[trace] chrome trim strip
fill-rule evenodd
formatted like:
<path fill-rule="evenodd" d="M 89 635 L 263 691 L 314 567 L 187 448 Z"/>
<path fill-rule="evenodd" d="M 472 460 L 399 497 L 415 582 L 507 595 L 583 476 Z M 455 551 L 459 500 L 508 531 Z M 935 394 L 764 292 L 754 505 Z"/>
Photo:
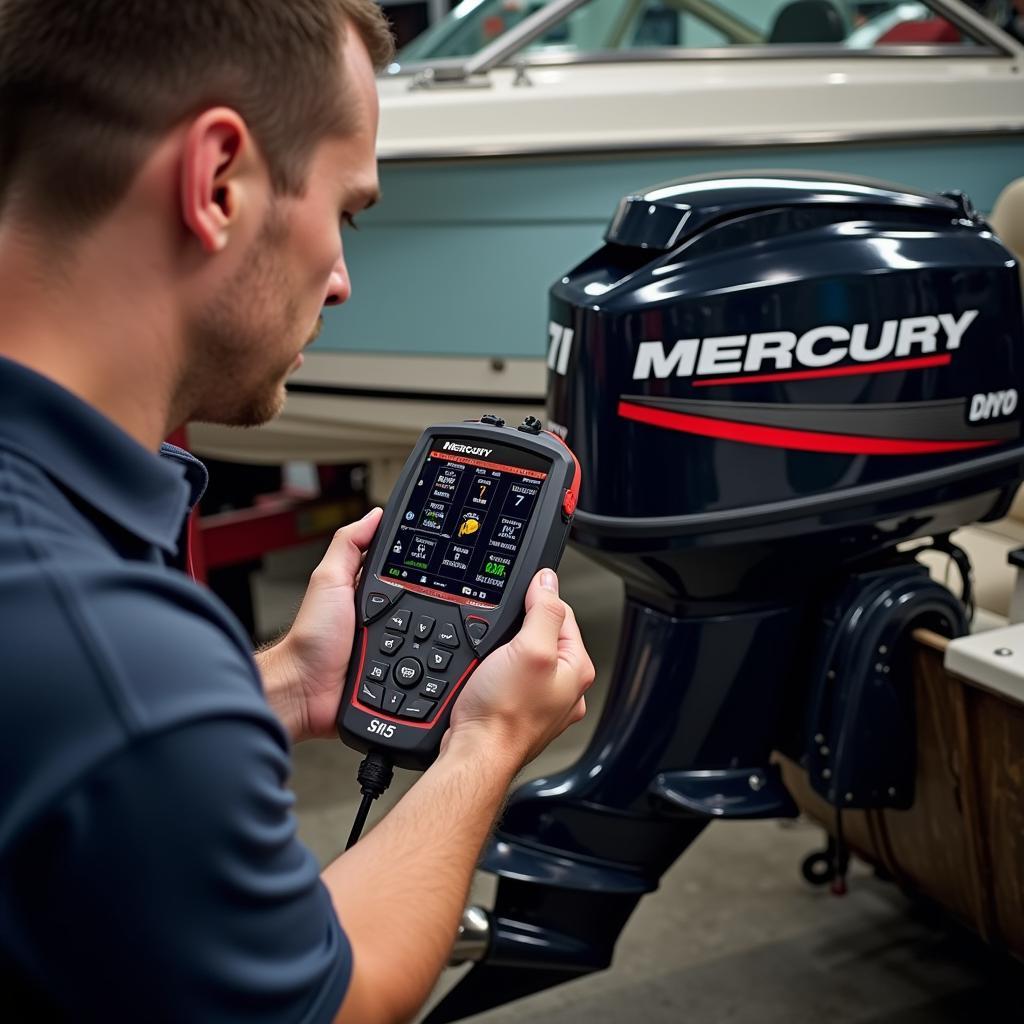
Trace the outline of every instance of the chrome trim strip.
<path fill-rule="evenodd" d="M 951 3 L 946 0 L 925 0 L 927 6 L 933 8 L 957 27 L 988 41 L 991 45 L 1003 53 L 1016 58 L 1024 57 L 1024 48 L 981 13 L 972 9 L 962 2 Z"/>
<path fill-rule="evenodd" d="M 887 142 L 891 143 L 1024 136 L 1024 120 L 1000 126 L 972 129 L 837 131 L 804 131 L 785 134 L 750 134 L 738 136 L 683 138 L 676 141 L 638 142 L 633 145 L 616 140 L 614 144 L 587 143 L 548 145 L 471 145 L 457 148 L 432 146 L 419 149 L 403 149 L 378 154 L 379 163 L 412 163 L 417 162 L 481 160 L 509 157 L 535 157 L 614 153 L 618 155 L 695 150 L 721 150 L 773 146 L 816 146 Z"/>
<path fill-rule="evenodd" d="M 876 58 L 937 56 L 958 58 L 978 56 L 1024 58 L 1024 48 L 981 14 L 960 3 L 947 0 L 926 0 L 927 5 L 967 34 L 988 43 L 980 46 L 906 46 L 859 50 L 836 46 L 788 44 L 776 46 L 736 45 L 698 50 L 670 47 L 639 51 L 614 51 L 614 58 L 599 52 L 594 54 L 538 55 L 519 59 L 528 66 L 539 65 L 556 66 L 583 63 L 602 63 L 612 59 L 622 61 L 634 60 L 727 59 L 761 58 L 786 59 L 814 57 L 835 58 L 839 55 Z M 458 67 L 462 78 L 485 73 L 502 64 L 589 0 L 553 0 L 518 25 L 463 62 L 461 58 L 434 61 L 426 60 L 398 66 L 390 75 L 415 74 L 429 68 Z M 665 56 L 632 56 L 654 53 Z"/>
<path fill-rule="evenodd" d="M 788 60 L 833 60 L 952 59 L 956 60 L 975 59 L 1015 60 L 1024 57 L 1024 53 L 1015 53 L 996 45 L 967 46 L 924 44 L 917 46 L 890 46 L 874 49 L 859 49 L 813 44 L 787 44 L 783 45 L 738 45 L 716 48 L 651 47 L 642 49 L 599 51 L 565 54 L 534 54 L 520 58 L 514 65 L 554 67 L 614 63 L 655 63 L 691 61 Z M 459 59 L 410 62 L 387 72 L 385 77 L 399 78 L 417 75 L 429 67 L 441 70 L 460 67 Z M 511 63 L 497 66 L 513 67 Z"/>
<path fill-rule="evenodd" d="M 647 63 L 722 60 L 848 60 L 932 59 L 936 58 L 961 60 L 970 58 L 1011 59 L 1010 55 L 994 47 L 976 46 L 967 47 L 952 45 L 890 46 L 876 49 L 856 49 L 815 44 L 788 44 L 784 45 L 737 45 L 719 48 L 691 49 L 668 47 L 653 47 L 644 49 L 599 51 L 569 54 L 536 54 L 522 59 L 524 66 L 567 66 L 614 63 Z"/>
<path fill-rule="evenodd" d="M 492 43 L 479 51 L 463 64 L 463 72 L 466 77 L 487 72 L 500 64 L 519 50 L 541 36 L 555 23 L 591 0 L 553 0 L 553 2 L 543 7 L 527 18 L 514 28 L 500 36 Z"/>
<path fill-rule="evenodd" d="M 747 22 L 712 0 L 674 0 L 673 5 L 681 13 L 690 15 L 726 37 L 730 45 L 763 43 L 765 38 L 763 33 L 756 30 Z"/>

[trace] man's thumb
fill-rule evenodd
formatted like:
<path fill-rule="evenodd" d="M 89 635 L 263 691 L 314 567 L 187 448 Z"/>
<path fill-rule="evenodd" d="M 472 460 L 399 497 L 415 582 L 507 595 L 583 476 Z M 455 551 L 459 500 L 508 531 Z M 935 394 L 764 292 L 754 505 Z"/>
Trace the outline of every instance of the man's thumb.
<path fill-rule="evenodd" d="M 566 613 L 565 604 L 558 598 L 558 578 L 552 569 L 543 569 L 535 575 L 526 594 L 525 603 L 526 614 L 522 632 L 541 644 L 556 645 Z"/>
<path fill-rule="evenodd" d="M 332 585 L 352 585 L 361 566 L 363 553 L 369 547 L 380 521 L 382 513 L 379 508 L 374 508 L 361 519 L 337 531 L 321 565 Z"/>

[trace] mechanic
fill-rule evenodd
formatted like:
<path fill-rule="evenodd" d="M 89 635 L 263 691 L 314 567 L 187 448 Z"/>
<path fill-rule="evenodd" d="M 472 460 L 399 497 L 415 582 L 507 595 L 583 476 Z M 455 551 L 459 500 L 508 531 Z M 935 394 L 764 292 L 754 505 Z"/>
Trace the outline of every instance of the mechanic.
<path fill-rule="evenodd" d="M 324 306 L 343 303 L 351 292 L 339 229 L 378 198 L 375 150 L 378 110 L 374 73 L 392 59 L 392 37 L 376 3 L 358 0 L 0 0 L 0 785 L 0 987 L 10 1020 L 407 1021 L 423 1003 L 448 957 L 477 859 L 516 772 L 581 715 L 594 671 L 553 572 L 541 572 L 530 587 L 523 631 L 481 665 L 458 702 L 439 759 L 377 827 L 322 872 L 297 837 L 288 784 L 290 742 L 334 735 L 334 719 L 355 629 L 354 583 L 381 512 L 339 531 L 312 579 L 293 626 L 280 642 L 254 659 L 239 626 L 219 602 L 181 571 L 185 519 L 205 483 L 202 465 L 160 440 L 189 420 L 253 426 L 274 417 Z"/>

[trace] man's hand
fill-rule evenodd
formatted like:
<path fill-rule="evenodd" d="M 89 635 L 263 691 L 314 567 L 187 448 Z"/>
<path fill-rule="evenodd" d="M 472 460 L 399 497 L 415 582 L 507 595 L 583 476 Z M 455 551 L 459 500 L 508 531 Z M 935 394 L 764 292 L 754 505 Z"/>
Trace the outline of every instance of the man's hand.
<path fill-rule="evenodd" d="M 584 694 L 594 680 L 595 669 L 586 651 L 572 609 L 558 597 L 558 581 L 555 572 L 545 568 L 534 577 L 525 599 L 526 615 L 520 632 L 507 644 L 493 652 L 475 671 L 455 704 L 445 744 L 482 733 L 489 747 L 507 753 L 518 762 L 516 771 L 530 761 L 570 725 L 582 719 L 586 710 Z"/>
<path fill-rule="evenodd" d="M 335 1023 L 380 1024 L 411 1020 L 425 1000 L 449 956 L 477 860 L 516 773 L 562 731 L 585 714 L 584 694 L 594 679 L 594 668 L 585 650 L 572 611 L 557 595 L 557 578 L 552 570 L 543 570 L 534 578 L 526 598 L 526 616 L 520 634 L 490 655 L 472 675 L 456 701 L 438 759 L 378 825 L 328 867 L 322 876 L 356 953 L 349 988 Z"/>
<path fill-rule="evenodd" d="M 354 640 L 356 622 L 355 587 L 365 554 L 380 522 L 382 511 L 377 507 L 360 520 L 337 531 L 325 556 L 314 572 L 292 627 L 281 641 L 256 655 L 268 701 L 295 742 L 309 738 L 334 736 L 337 711 Z"/>

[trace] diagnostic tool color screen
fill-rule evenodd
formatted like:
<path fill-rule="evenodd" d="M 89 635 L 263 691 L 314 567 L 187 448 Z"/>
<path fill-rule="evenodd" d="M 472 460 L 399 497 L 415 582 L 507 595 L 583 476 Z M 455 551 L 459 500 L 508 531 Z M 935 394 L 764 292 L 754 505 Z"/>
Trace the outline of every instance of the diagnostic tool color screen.
<path fill-rule="evenodd" d="M 473 439 L 435 438 L 420 469 L 381 570 L 381 578 L 415 589 L 433 591 L 462 603 L 499 604 L 509 579 L 551 464 L 543 458 L 508 446 Z"/>

